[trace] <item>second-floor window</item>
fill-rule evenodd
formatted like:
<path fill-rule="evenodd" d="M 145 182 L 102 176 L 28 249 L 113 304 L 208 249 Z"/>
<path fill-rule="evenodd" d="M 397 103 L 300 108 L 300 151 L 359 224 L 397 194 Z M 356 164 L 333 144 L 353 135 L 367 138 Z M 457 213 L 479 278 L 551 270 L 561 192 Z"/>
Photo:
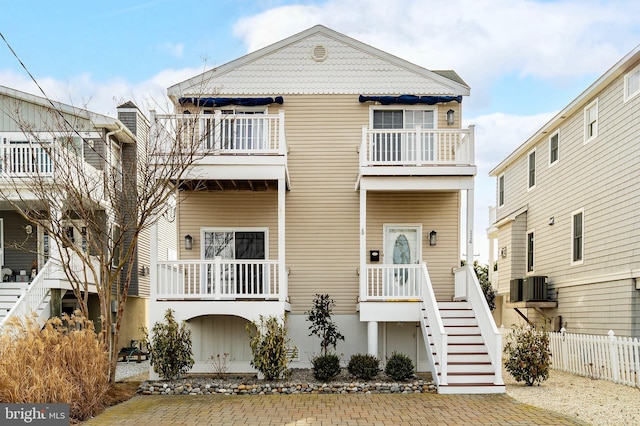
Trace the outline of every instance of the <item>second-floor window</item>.
<path fill-rule="evenodd" d="M 583 237 L 584 231 L 583 214 L 584 214 L 582 210 L 575 212 L 572 216 L 572 263 L 581 263 L 583 260 L 583 254 L 584 244 Z"/>
<path fill-rule="evenodd" d="M 505 201 L 505 175 L 503 174 L 499 176 L 498 181 L 498 206 L 503 206 Z"/>
<path fill-rule="evenodd" d="M 624 83 L 624 102 L 634 97 L 640 93 L 640 66 L 638 66 L 625 76 Z"/>
<path fill-rule="evenodd" d="M 527 234 L 527 272 L 531 272 L 534 271 L 534 232 L 532 231 L 528 233 Z"/>
<path fill-rule="evenodd" d="M 120 146 L 115 143 L 111 143 L 111 182 L 113 186 L 116 190 L 121 191 L 123 183 L 122 181 L 123 177 L 122 162 L 122 151 Z"/>
<path fill-rule="evenodd" d="M 555 132 L 549 139 L 549 164 L 552 165 L 558 161 L 559 157 L 559 132 Z"/>
<path fill-rule="evenodd" d="M 533 151 L 529 153 L 528 158 L 528 188 L 533 188 L 536 184 L 536 153 L 537 152 Z"/>
<path fill-rule="evenodd" d="M 598 99 L 589 104 L 584 110 L 584 139 L 585 143 L 597 137 L 598 133 Z"/>

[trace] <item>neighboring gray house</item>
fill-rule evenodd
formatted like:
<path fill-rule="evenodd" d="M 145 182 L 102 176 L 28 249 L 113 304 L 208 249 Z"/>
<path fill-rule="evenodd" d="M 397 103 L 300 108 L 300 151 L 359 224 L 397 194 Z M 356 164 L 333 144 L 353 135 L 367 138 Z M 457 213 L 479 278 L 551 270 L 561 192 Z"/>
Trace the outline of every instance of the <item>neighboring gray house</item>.
<path fill-rule="evenodd" d="M 617 335 L 640 337 L 640 217 L 638 210 L 640 196 L 640 45 L 624 57 L 492 170 L 489 175 L 496 178 L 496 207 L 491 210 L 491 226 L 488 230 L 493 255 L 497 254 L 497 270 L 491 277 L 498 290 L 497 323 L 508 326 L 525 317 L 534 323 L 549 318 L 553 330 L 562 327 L 573 333 L 604 334 L 613 329 Z"/>
<path fill-rule="evenodd" d="M 104 229 L 111 232 L 119 226 L 109 213 L 109 209 L 123 209 L 111 200 L 104 186 L 113 183 L 122 189 L 122 179 L 136 179 L 136 169 L 139 156 L 144 154 L 145 144 L 149 131 L 149 122 L 133 103 L 128 102 L 118 108 L 118 119 L 59 103 L 13 89 L 0 86 L 0 186 L 5 194 L 13 193 L 34 209 L 55 211 L 55 206 L 45 204 L 47 200 L 40 199 L 30 188 L 33 182 L 59 179 L 70 174 L 56 170 L 56 162 L 51 159 L 52 154 L 80 158 L 81 179 L 93 179 L 96 186 L 90 197 L 97 207 L 104 210 Z M 32 309 L 38 312 L 42 320 L 62 311 L 70 314 L 78 305 L 67 278 L 55 264 L 60 258 L 58 248 L 44 231 L 18 214 L 7 201 L 0 201 L 0 264 L 2 268 L 0 287 L 0 325 L 11 314 L 19 315 Z M 148 249 L 149 235 L 147 231 L 142 237 L 132 274 L 132 280 L 119 341 L 126 346 L 131 338 L 139 338 L 139 327 L 146 323 L 146 306 L 149 293 L 149 258 Z M 87 252 L 86 226 L 80 220 L 69 220 L 66 226 L 69 239 Z M 89 296 L 89 308 L 94 307 L 94 320 L 98 319 L 96 294 Z M 135 194 L 125 194 L 131 199 L 135 200 Z M 73 130 L 59 131 L 65 126 Z M 70 262 L 75 262 L 72 253 Z"/>

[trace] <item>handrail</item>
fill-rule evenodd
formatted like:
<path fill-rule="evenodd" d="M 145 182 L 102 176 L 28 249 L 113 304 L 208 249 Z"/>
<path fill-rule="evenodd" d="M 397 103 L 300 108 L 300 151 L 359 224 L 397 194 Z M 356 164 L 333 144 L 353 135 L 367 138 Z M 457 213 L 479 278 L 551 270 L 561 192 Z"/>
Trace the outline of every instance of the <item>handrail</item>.
<path fill-rule="evenodd" d="M 448 353 L 447 349 L 448 341 L 448 337 L 442 321 L 426 264 L 424 262 L 421 264 L 424 277 L 423 284 L 421 307 L 426 313 L 426 318 L 421 314 L 420 321 L 427 352 L 431 365 L 433 378 L 437 385 L 447 385 L 447 363 Z M 432 342 L 439 360 L 440 370 L 440 375 L 438 376 L 435 362 L 435 358 L 431 351 L 430 344 Z M 431 330 L 431 337 L 428 336 L 427 327 Z"/>
<path fill-rule="evenodd" d="M 473 268 L 469 264 L 455 270 L 457 282 L 459 273 L 466 284 L 466 296 L 474 311 L 480 329 L 486 344 L 488 353 L 495 373 L 495 380 L 494 384 L 502 385 L 502 336 L 495 323 L 492 316 L 485 297 Z"/>
<path fill-rule="evenodd" d="M 472 165 L 474 161 L 473 132 L 472 126 L 467 129 L 425 129 L 418 126 L 413 129 L 371 129 L 364 126 L 362 132 L 362 140 L 360 150 L 360 166 L 405 165 Z"/>
<path fill-rule="evenodd" d="M 275 260 L 225 260 L 218 257 L 212 260 L 174 260 L 157 262 L 157 285 L 156 298 L 161 299 L 178 298 L 183 299 L 194 299 L 209 298 L 214 300 L 229 299 L 253 299 L 257 298 L 270 299 L 281 299 L 281 289 L 286 287 L 279 281 L 284 278 L 279 276 L 279 262 Z"/>
<path fill-rule="evenodd" d="M 0 322 L 0 328 L 8 321 L 8 319 L 13 316 L 26 316 L 33 312 L 37 312 L 38 309 L 50 292 L 49 288 L 45 286 L 45 279 L 48 275 L 49 271 L 52 266 L 52 262 L 50 259 L 38 273 L 32 282 L 28 286 L 26 290 L 6 315 Z"/>
<path fill-rule="evenodd" d="M 414 300 L 422 298 L 422 285 L 423 281 L 422 276 L 423 271 L 420 264 L 385 264 L 383 265 L 367 265 L 365 268 L 365 282 L 366 288 L 364 301 L 369 300 L 386 300 L 390 299 L 399 300 Z"/>

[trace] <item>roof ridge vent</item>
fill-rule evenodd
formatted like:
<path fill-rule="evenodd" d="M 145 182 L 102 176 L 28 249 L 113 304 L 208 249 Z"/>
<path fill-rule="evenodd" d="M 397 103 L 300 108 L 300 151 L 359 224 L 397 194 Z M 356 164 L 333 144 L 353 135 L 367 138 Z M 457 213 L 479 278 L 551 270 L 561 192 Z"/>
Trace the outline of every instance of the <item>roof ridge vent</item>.
<path fill-rule="evenodd" d="M 323 45 L 320 45 L 320 44 L 313 47 L 311 53 L 312 58 L 317 62 L 321 62 L 325 60 L 327 58 L 328 52 L 327 48 Z"/>

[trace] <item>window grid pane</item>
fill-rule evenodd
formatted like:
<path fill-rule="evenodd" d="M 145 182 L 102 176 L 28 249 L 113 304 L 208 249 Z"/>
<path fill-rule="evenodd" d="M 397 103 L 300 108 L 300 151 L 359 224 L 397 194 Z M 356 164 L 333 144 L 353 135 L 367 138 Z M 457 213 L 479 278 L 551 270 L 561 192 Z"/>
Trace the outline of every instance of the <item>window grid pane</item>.
<path fill-rule="evenodd" d="M 535 184 L 535 152 L 532 152 L 529 156 L 529 187 L 533 187 Z"/>

